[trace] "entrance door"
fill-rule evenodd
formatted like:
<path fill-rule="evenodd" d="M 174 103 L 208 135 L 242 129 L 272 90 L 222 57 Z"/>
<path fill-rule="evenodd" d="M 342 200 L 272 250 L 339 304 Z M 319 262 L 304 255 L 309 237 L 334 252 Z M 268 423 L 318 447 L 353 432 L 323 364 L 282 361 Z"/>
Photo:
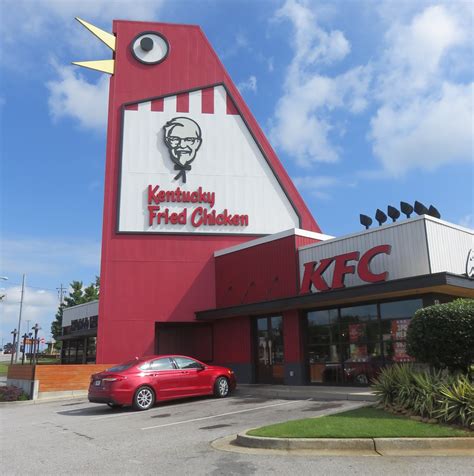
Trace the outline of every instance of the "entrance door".
<path fill-rule="evenodd" d="M 257 383 L 271 383 L 276 384 L 283 383 L 284 379 L 284 359 L 283 336 L 283 319 L 280 315 L 275 317 L 263 317 L 257 319 Z"/>

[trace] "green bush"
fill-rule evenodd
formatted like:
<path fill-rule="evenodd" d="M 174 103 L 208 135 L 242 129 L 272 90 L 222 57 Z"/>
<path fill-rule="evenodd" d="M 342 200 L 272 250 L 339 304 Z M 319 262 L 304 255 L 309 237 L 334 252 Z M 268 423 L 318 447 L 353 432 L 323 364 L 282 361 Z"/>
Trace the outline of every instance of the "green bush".
<path fill-rule="evenodd" d="M 466 299 L 459 299 L 450 303 L 432 306 L 420 309 L 414 315 L 407 332 L 407 352 L 421 362 L 426 363 L 438 369 L 448 368 L 452 372 L 468 372 L 474 360 L 474 300 Z"/>
<path fill-rule="evenodd" d="M 412 364 L 397 364 L 384 368 L 373 382 L 373 389 L 379 404 L 386 409 L 407 413 L 429 419 L 435 419 L 441 422 L 462 425 L 472 429 L 474 422 L 474 386 L 466 375 L 459 374 L 452 375 L 442 371 L 416 371 Z"/>

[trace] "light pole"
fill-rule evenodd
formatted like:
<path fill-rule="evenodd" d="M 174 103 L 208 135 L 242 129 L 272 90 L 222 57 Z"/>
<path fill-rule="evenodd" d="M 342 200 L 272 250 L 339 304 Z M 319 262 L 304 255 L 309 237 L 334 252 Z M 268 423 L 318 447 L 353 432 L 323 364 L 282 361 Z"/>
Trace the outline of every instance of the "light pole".
<path fill-rule="evenodd" d="M 12 354 L 11 360 L 11 364 L 13 364 L 14 358 L 14 354 L 16 350 L 16 339 L 17 333 L 19 336 L 19 332 L 18 334 L 17 329 L 14 329 L 11 333 L 13 336 Z"/>
<path fill-rule="evenodd" d="M 26 333 L 22 336 L 23 340 L 23 347 L 22 358 L 22 362 L 21 360 L 22 365 L 24 364 L 26 349 L 26 342 L 28 338 L 28 334 Z"/>
<path fill-rule="evenodd" d="M 38 339 L 37 338 L 39 329 L 40 331 L 41 329 L 38 324 L 37 322 L 33 328 L 32 326 L 32 330 L 34 330 L 33 350 L 33 365 L 37 364 L 36 363 L 37 343 Z"/>
<path fill-rule="evenodd" d="M 18 331 L 20 334 L 21 326 L 22 310 L 23 304 L 24 292 L 26 275 L 24 274 L 23 273 L 22 282 L 21 296 L 20 303 L 19 317 L 18 324 Z M 19 362 L 18 361 L 19 347 L 19 343 L 20 339 L 18 339 L 17 345 L 16 349 L 17 351 L 15 355 L 15 363 Z"/>
<path fill-rule="evenodd" d="M 4 340 L 3 336 L 2 339 L 0 353 L 3 354 L 4 350 L 4 346 L 3 344 Z M 6 294 L 0 294 L 0 303 L 6 296 Z M 8 280 L 8 277 L 4 276 L 0 276 L 0 280 Z"/>

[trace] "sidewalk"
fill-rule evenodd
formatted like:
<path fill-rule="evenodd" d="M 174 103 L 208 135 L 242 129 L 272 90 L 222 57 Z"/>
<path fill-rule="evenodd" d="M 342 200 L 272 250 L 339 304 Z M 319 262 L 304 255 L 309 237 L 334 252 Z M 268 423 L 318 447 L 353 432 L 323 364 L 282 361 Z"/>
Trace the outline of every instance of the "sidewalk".
<path fill-rule="evenodd" d="M 256 396 L 284 399 L 313 399 L 319 401 L 341 400 L 360 401 L 367 401 L 372 402 L 376 401 L 375 396 L 369 387 L 345 387 L 323 386 L 293 386 L 277 385 L 255 384 L 238 384 L 237 391 L 242 394 Z"/>

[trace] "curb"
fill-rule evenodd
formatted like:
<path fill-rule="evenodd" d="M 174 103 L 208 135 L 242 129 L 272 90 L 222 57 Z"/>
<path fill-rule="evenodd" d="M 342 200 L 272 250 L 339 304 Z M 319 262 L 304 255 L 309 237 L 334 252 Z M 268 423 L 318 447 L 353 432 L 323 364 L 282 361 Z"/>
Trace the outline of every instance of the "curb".
<path fill-rule="evenodd" d="M 415 455 L 419 454 L 428 455 L 463 455 L 474 456 L 474 437 L 450 437 L 448 438 L 374 438 L 374 442 L 376 450 L 380 454 L 393 456 L 400 455 Z"/>
<path fill-rule="evenodd" d="M 87 396 L 73 395 L 68 395 L 66 396 L 59 396 L 48 398 L 44 398 L 31 400 L 15 401 L 5 401 L 7 402 L 1 401 L 0 404 L 0 408 L 4 406 L 15 405 L 33 405 L 47 403 L 60 401 L 75 400 L 85 400 L 88 404 Z"/>
<path fill-rule="evenodd" d="M 357 401 L 376 402 L 376 395 L 369 389 L 363 388 L 346 392 L 328 390 L 327 388 L 321 389 L 316 387 L 306 386 L 282 388 L 284 386 L 267 388 L 268 387 L 255 386 L 251 384 L 240 384 L 238 389 L 248 394 L 263 397 L 285 399 L 304 399 L 311 398 L 316 401 Z"/>
<path fill-rule="evenodd" d="M 246 447 L 264 449 L 293 450 L 337 450 L 342 452 L 347 451 L 375 451 L 373 439 L 367 438 L 356 438 L 352 439 L 338 438 L 272 438 L 251 436 L 241 433 L 236 436 L 235 444 Z"/>
<path fill-rule="evenodd" d="M 460 455 L 474 456 L 474 437 L 425 438 L 276 438 L 249 436 L 244 432 L 238 434 L 233 442 L 237 446 L 254 449 L 291 451 L 310 450 L 318 452 L 337 452 L 342 455 L 346 453 L 374 453 L 380 455 L 435 455 L 439 456 Z"/>

